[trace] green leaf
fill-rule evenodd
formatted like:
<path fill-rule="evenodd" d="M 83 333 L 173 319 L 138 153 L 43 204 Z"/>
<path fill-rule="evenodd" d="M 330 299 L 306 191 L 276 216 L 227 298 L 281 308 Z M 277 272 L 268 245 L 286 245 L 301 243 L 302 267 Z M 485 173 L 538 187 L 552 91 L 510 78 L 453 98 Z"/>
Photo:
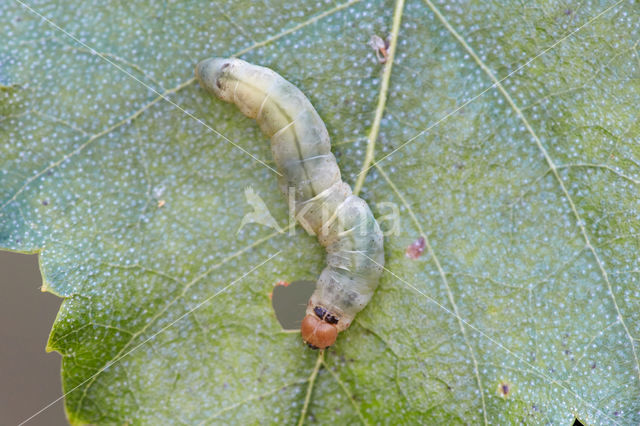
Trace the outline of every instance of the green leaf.
<path fill-rule="evenodd" d="M 39 253 L 45 289 L 64 298 L 47 347 L 62 353 L 66 410 L 72 423 L 322 423 L 535 423 L 570 424 L 576 416 L 584 423 L 640 423 L 640 292 L 638 288 L 640 212 L 640 129 L 637 106 L 640 102 L 640 7 L 637 2 L 460 2 L 403 1 L 295 2 L 57 2 L 15 0 L 0 5 L 0 248 Z M 303 346 L 299 336 L 280 329 L 268 297 L 276 281 L 316 278 L 325 260 L 319 244 L 299 229 L 290 235 L 253 223 L 236 232 L 249 208 L 243 191 L 249 185 L 262 199 L 281 228 L 288 226 L 287 202 L 278 193 L 276 175 L 250 156 L 273 165 L 267 139 L 235 107 L 212 98 L 194 83 L 193 68 L 200 59 L 233 55 L 272 68 L 302 89 L 326 122 L 345 181 L 355 185 L 361 170 L 367 170 L 360 194 L 380 217 L 389 214 L 388 202 L 398 206 L 399 228 L 384 240 L 388 268 L 370 305 L 323 356 Z M 398 44 L 385 65 L 379 63 L 369 41 L 374 34 Z M 405 248 L 422 236 L 428 246 L 416 261 L 405 256 Z"/>

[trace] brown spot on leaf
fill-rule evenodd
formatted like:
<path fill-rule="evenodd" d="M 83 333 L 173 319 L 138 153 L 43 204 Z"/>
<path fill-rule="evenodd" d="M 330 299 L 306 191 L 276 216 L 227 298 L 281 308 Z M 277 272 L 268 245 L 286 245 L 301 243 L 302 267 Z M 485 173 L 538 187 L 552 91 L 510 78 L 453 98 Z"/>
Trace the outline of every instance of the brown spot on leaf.
<path fill-rule="evenodd" d="M 390 39 L 384 40 L 380 37 L 376 35 L 372 35 L 369 44 L 374 50 L 379 63 L 384 64 L 386 63 L 389 57 Z"/>
<path fill-rule="evenodd" d="M 406 250 L 406 256 L 411 259 L 415 260 L 419 258 L 424 251 L 426 246 L 426 242 L 424 238 L 420 237 L 415 241 L 408 246 Z"/>
<path fill-rule="evenodd" d="M 498 393 L 501 397 L 505 399 L 508 398 L 511 392 L 512 391 L 511 386 L 508 382 L 504 381 L 501 381 L 498 385 L 498 390 L 497 388 Z"/>

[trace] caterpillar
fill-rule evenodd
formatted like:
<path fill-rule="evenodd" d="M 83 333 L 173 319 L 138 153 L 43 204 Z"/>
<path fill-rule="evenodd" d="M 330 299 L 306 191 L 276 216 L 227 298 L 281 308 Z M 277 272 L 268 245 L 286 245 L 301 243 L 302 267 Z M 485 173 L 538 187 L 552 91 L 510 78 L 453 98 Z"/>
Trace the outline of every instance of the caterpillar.
<path fill-rule="evenodd" d="M 256 120 L 263 133 L 271 139 L 271 149 L 279 175 L 279 188 L 293 203 L 295 218 L 306 231 L 317 236 L 319 243 L 327 250 L 327 264 L 317 281 L 316 288 L 309 300 L 301 327 L 301 337 L 312 349 L 323 349 L 332 345 L 340 332 L 348 328 L 355 317 L 369 302 L 379 282 L 384 263 L 383 235 L 367 203 L 352 193 L 351 187 L 342 181 L 340 171 L 331 149 L 328 132 L 324 123 L 310 102 L 299 89 L 272 70 L 234 58 L 213 58 L 202 61 L 196 66 L 195 75 L 201 86 L 221 100 L 235 104 L 243 114 Z"/>

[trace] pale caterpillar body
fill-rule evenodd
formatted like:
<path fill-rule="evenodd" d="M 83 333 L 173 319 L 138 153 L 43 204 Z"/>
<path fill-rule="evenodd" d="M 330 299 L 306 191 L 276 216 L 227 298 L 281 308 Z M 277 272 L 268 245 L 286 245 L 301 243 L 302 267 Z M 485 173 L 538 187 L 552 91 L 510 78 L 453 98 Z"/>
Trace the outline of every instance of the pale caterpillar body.
<path fill-rule="evenodd" d="M 296 218 L 307 231 L 316 234 L 320 243 L 327 251 L 327 265 L 318 278 L 316 289 L 310 298 L 301 327 L 302 338 L 312 348 L 325 348 L 333 344 L 339 331 L 347 329 L 357 313 L 366 306 L 379 282 L 384 262 L 383 237 L 379 226 L 366 202 L 352 193 L 350 186 L 342 181 L 340 171 L 331 149 L 328 132 L 324 123 L 310 102 L 299 89 L 272 70 L 237 59 L 212 58 L 198 63 L 195 72 L 201 86 L 222 100 L 233 103 L 247 116 L 255 119 L 264 134 L 271 138 L 271 149 L 279 174 L 279 187 L 284 194 L 294 199 Z"/>

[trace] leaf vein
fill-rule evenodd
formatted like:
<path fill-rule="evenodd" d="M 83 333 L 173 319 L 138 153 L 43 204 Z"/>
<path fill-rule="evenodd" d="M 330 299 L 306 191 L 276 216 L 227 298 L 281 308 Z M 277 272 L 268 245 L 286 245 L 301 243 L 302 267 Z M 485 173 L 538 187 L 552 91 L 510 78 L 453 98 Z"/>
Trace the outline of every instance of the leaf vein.
<path fill-rule="evenodd" d="M 474 60 L 482 70 L 492 80 L 494 85 L 500 92 L 522 122 L 527 130 L 531 135 L 558 183 L 563 194 L 567 201 L 588 249 L 594 258 L 603 278 L 618 318 L 623 326 L 626 335 L 631 344 L 631 348 L 639 380 L 640 378 L 640 361 L 636 349 L 633 337 L 622 315 L 606 270 L 603 263 L 591 242 L 583 220 L 579 213 L 576 205 L 559 173 L 557 166 L 542 143 L 539 137 L 520 108 L 496 76 L 475 52 L 459 33 L 454 29 L 448 21 L 433 4 L 430 0 L 424 0 L 434 13 L 447 29 L 458 41 Z M 609 7 L 588 22 L 592 21 L 621 2 L 617 2 L 614 6 Z"/>
<path fill-rule="evenodd" d="M 433 259 L 442 281 L 447 291 L 447 295 L 457 320 L 472 361 L 476 380 L 482 404 L 483 419 L 486 426 L 488 423 L 487 412 L 485 400 L 484 391 L 480 377 L 478 362 L 472 347 L 465 327 L 459 314 L 458 308 L 448 281 L 446 272 L 442 268 L 441 264 L 432 247 L 429 240 L 411 206 L 395 185 L 387 174 L 382 168 L 379 163 L 372 163 L 378 170 L 404 205 L 411 217 L 421 236 L 424 238 L 427 251 L 431 259 Z"/>

